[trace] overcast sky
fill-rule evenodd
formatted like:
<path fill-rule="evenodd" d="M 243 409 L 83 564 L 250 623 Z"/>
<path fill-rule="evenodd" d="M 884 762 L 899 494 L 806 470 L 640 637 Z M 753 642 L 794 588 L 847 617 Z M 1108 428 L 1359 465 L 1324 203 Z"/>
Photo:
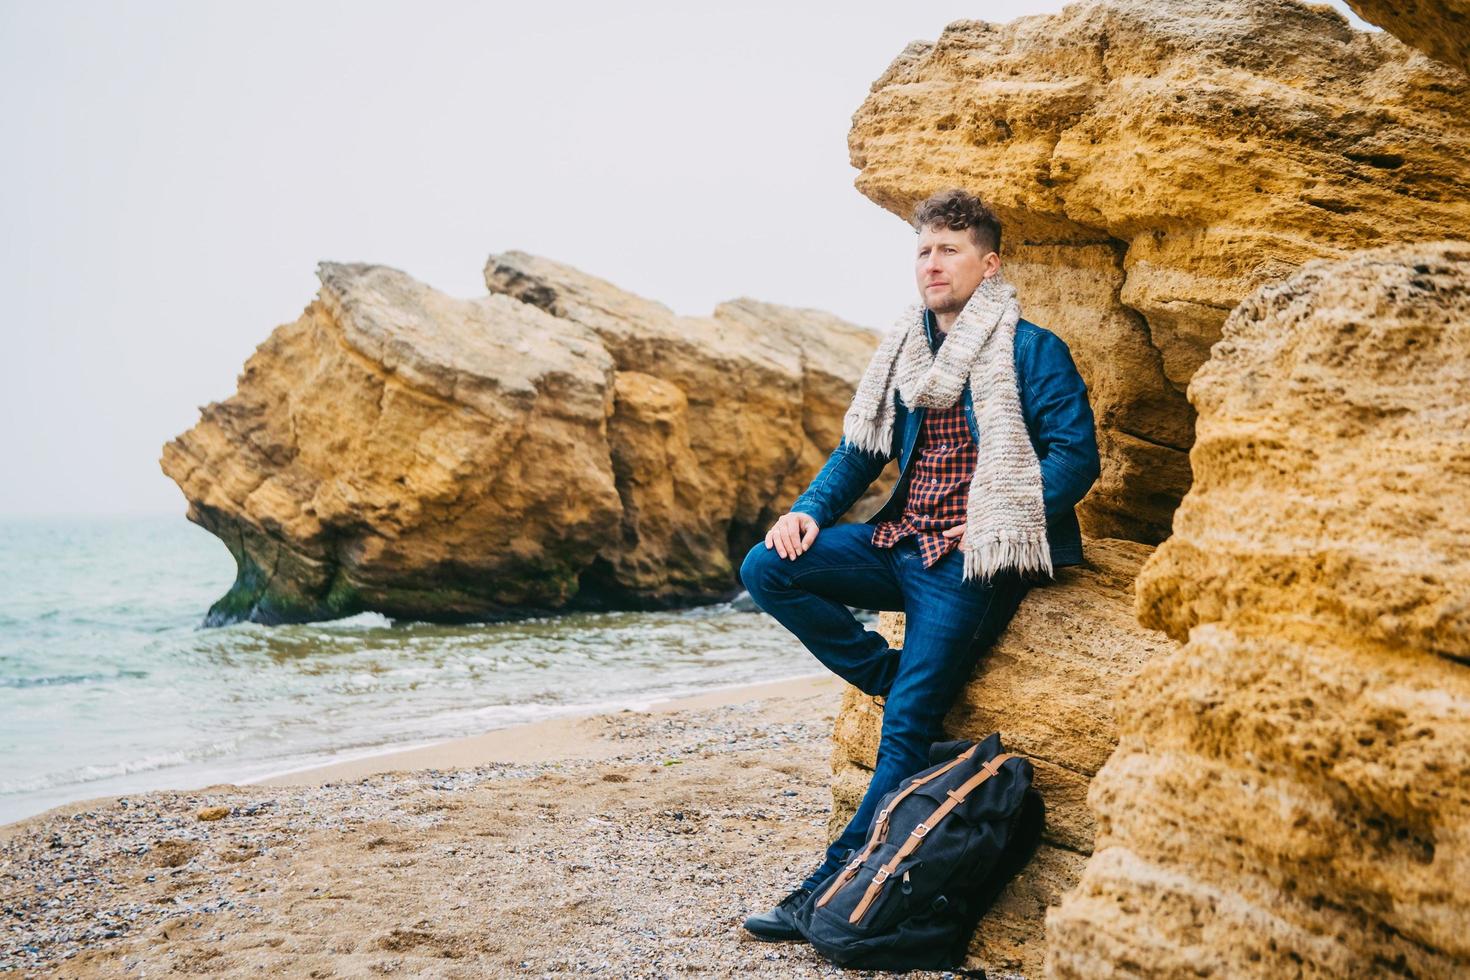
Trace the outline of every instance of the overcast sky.
<path fill-rule="evenodd" d="M 949 21 L 973 16 L 995 21 L 1061 9 L 1062 2 L 583 3 L 311 2 L 43 3 L 0 0 L 0 197 L 3 370 L 0 376 L 0 514 L 184 513 L 184 497 L 157 467 L 162 444 L 197 421 L 199 406 L 231 395 L 241 364 L 277 324 L 294 320 L 315 295 L 318 260 L 387 263 L 455 296 L 482 295 L 486 255 L 514 248 L 553 257 L 692 315 L 739 296 L 824 309 L 881 328 L 912 298 L 909 229 L 854 191 L 846 144 L 849 122 L 872 82 L 911 39 L 934 39 Z"/>

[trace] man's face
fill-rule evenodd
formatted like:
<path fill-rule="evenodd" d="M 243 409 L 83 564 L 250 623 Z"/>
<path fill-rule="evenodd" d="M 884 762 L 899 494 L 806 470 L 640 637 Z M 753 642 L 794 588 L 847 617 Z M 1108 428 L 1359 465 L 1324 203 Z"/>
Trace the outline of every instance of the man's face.
<path fill-rule="evenodd" d="M 970 229 L 954 230 L 939 226 L 931 226 L 920 230 L 917 247 L 916 280 L 922 302 L 937 314 L 958 314 L 980 283 L 999 268 L 1000 258 L 994 251 L 982 253 L 975 241 Z"/>

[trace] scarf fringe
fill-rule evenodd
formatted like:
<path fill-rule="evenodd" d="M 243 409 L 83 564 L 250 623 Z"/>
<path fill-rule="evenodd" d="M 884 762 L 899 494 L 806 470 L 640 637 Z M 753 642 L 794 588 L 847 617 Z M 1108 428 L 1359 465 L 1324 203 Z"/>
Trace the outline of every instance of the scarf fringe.
<path fill-rule="evenodd" d="M 886 457 L 891 450 L 892 432 L 892 417 L 868 420 L 850 416 L 845 420 L 844 433 L 850 445 L 873 454 Z"/>
<path fill-rule="evenodd" d="M 1000 571 L 1013 569 L 1024 576 L 1032 573 L 1043 574 L 1049 578 L 1054 577 L 1049 544 L 1045 534 L 1014 532 L 1005 536 L 999 536 L 964 550 L 963 579 L 989 581 Z"/>

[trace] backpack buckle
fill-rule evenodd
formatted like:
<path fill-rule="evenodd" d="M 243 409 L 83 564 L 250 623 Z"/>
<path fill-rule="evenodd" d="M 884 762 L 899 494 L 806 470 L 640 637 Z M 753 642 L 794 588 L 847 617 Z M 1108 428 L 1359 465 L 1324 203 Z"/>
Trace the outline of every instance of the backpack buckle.
<path fill-rule="evenodd" d="M 892 875 L 887 868 L 880 868 L 873 878 L 872 883 L 875 885 L 880 885 Z"/>
<path fill-rule="evenodd" d="M 931 828 L 925 824 L 921 822 L 911 831 L 911 836 L 921 839 L 928 833 Z"/>

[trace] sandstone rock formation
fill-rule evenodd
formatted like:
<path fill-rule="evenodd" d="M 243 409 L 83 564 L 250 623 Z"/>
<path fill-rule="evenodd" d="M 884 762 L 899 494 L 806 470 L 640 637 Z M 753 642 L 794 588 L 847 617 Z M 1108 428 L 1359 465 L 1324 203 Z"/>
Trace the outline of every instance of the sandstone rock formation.
<path fill-rule="evenodd" d="M 1002 252 L 1028 318 L 1058 333 L 1069 344 L 1093 395 L 1104 473 L 1079 512 L 1089 534 L 1157 542 L 1169 534 L 1171 514 L 1189 484 L 1193 413 L 1183 394 L 1233 306 L 1262 282 L 1279 281 L 1307 260 L 1395 242 L 1457 237 L 1470 225 L 1470 81 L 1462 72 L 1423 58 L 1386 34 L 1357 31 L 1329 7 L 1282 0 L 1247 0 L 1224 5 L 1204 0 L 1098 0 L 1001 25 L 966 20 L 950 25 L 936 41 L 911 43 L 875 83 L 853 120 L 849 147 L 861 192 L 906 219 L 914 203 L 938 188 L 959 184 L 980 193 L 998 209 L 1005 231 Z"/>
<path fill-rule="evenodd" d="M 1364 19 L 1385 29 L 1411 46 L 1440 61 L 1470 73 L 1470 2 L 1463 0 L 1399 0 L 1391 3 L 1384 0 L 1347 0 L 1349 6 Z"/>
<path fill-rule="evenodd" d="M 1148 561 L 1137 584 L 1139 617 L 1187 645 L 1149 664 L 1123 692 L 1120 746 L 1094 781 L 1089 800 L 1098 816 L 1097 849 L 1078 887 L 1049 918 L 1049 976 L 1464 977 L 1470 972 L 1470 564 L 1470 243 L 1436 243 L 1374 249 L 1341 261 L 1311 262 L 1287 282 L 1261 288 L 1229 316 L 1221 343 L 1188 389 L 1199 416 L 1193 487 L 1176 515 L 1174 535 Z"/>
<path fill-rule="evenodd" d="M 248 360 L 234 396 L 204 408 L 198 425 L 166 445 L 161 463 L 189 500 L 189 517 L 222 538 L 238 562 L 237 583 L 211 610 L 208 622 L 312 620 L 371 610 L 408 618 L 474 619 L 556 608 L 654 607 L 728 596 L 739 588 L 732 565 L 806 484 L 837 441 L 842 413 L 878 336 L 825 314 L 742 300 L 723 305 L 710 318 L 687 318 L 555 262 L 513 253 L 490 260 L 491 296 L 453 299 L 385 266 L 321 264 L 321 292 L 298 321 L 279 327 Z"/>
<path fill-rule="evenodd" d="M 982 661 L 945 720 L 947 734 L 977 739 L 999 730 L 1007 747 L 1030 756 L 1048 809 L 1042 848 L 977 930 L 971 950 L 972 964 L 1000 974 L 1016 970 L 1039 977 L 1044 950 L 1043 916 L 1076 883 L 1093 845 L 1095 819 L 1084 803 L 1089 782 L 1108 757 L 1115 743 L 1113 707 L 1117 694 L 1145 662 L 1174 646 L 1162 635 L 1140 627 L 1134 615 L 1133 581 L 1150 547 L 1125 540 L 1089 540 L 1085 546 L 1088 565 L 1059 570 L 1057 582 L 1031 591 L 998 643 Z M 834 729 L 832 837 L 840 833 L 858 805 L 875 763 L 882 718 L 881 703 L 849 686 Z M 879 624 L 893 645 L 902 645 L 902 615 L 884 613 Z"/>
<path fill-rule="evenodd" d="M 693 533 L 728 549 L 736 562 L 807 485 L 840 439 L 843 417 L 855 386 L 875 348 L 879 336 L 821 311 L 783 307 L 746 299 L 720 304 L 710 318 L 678 317 L 662 305 L 622 291 L 567 266 L 515 251 L 489 257 L 484 272 L 491 292 L 512 296 L 594 333 L 610 356 L 620 379 L 619 405 L 628 409 L 609 420 L 616 456 L 636 467 L 639 420 L 648 409 L 639 402 L 650 396 L 620 384 L 626 374 L 656 377 L 659 391 L 680 391 L 677 420 L 686 468 L 673 473 L 674 452 L 656 451 L 643 473 L 656 487 L 629 471 L 619 484 L 631 508 L 622 529 L 625 547 L 605 557 L 611 568 L 593 569 L 600 578 L 629 583 L 666 574 L 662 552 L 683 547 Z M 847 514 L 848 520 L 867 515 L 884 501 L 897 472 L 892 467 Z M 732 573 L 723 559 L 708 555 L 726 581 Z"/>

